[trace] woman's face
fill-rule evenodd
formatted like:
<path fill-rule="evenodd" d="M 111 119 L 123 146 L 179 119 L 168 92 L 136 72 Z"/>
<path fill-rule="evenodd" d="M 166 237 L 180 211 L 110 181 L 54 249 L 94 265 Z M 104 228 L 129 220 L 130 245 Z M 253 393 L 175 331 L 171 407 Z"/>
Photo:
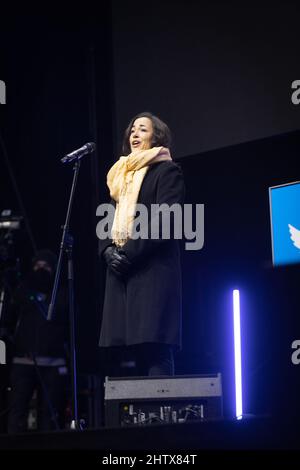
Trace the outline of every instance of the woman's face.
<path fill-rule="evenodd" d="M 133 124 L 130 134 L 129 140 L 131 152 L 138 150 L 147 149 L 151 148 L 151 142 L 153 134 L 153 127 L 151 119 L 146 117 L 142 117 L 136 119 Z"/>

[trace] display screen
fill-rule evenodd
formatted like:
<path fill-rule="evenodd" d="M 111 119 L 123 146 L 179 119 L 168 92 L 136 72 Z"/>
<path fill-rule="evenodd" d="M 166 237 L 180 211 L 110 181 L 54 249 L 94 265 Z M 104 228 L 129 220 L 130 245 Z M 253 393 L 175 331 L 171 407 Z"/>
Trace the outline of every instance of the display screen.
<path fill-rule="evenodd" d="M 270 211 L 271 219 L 272 249 L 273 265 L 284 265 L 298 263 L 300 262 L 300 181 L 269 188 Z"/>

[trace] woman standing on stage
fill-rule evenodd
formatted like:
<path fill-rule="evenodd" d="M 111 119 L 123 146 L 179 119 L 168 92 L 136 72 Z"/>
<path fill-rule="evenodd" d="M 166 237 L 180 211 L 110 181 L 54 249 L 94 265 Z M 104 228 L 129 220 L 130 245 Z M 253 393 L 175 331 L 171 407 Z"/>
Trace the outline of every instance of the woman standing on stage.
<path fill-rule="evenodd" d="M 151 227 L 157 221 L 151 215 L 151 204 L 183 204 L 185 191 L 183 177 L 180 167 L 173 161 L 170 152 L 171 141 L 169 127 L 161 120 L 149 112 L 137 114 L 130 122 L 125 132 L 123 144 L 123 156 L 112 166 L 107 176 L 107 182 L 115 209 L 114 221 L 111 232 L 111 239 L 101 240 L 99 246 L 99 254 L 107 265 L 106 284 L 100 340 L 99 346 L 110 349 L 116 361 L 120 361 L 125 351 L 130 352 L 135 361 L 138 375 L 174 375 L 174 351 L 181 347 L 181 274 L 179 240 L 173 239 L 171 229 L 171 239 L 131 238 L 135 218 L 130 216 L 137 204 L 143 204 L 148 210 L 148 233 L 151 238 Z"/>

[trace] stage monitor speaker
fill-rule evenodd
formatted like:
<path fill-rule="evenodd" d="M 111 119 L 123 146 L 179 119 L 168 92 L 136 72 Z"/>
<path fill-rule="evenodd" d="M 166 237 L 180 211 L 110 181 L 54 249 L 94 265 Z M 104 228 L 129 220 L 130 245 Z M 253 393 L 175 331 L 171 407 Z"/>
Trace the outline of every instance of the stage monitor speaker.
<path fill-rule="evenodd" d="M 105 412 L 105 426 L 117 426 L 146 425 L 156 423 L 182 423 L 193 420 L 203 420 L 222 419 L 223 413 L 221 373 L 213 374 L 185 376 L 131 377 L 119 378 L 106 377 L 104 398 Z"/>

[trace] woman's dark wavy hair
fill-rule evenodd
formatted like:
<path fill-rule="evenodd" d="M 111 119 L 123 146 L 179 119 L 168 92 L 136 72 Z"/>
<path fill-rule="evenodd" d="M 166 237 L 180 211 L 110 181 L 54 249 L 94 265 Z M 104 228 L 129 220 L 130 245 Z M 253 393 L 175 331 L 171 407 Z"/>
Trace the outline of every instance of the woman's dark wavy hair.
<path fill-rule="evenodd" d="M 171 133 L 169 127 L 160 119 L 156 116 L 149 112 L 143 112 L 133 117 L 125 131 L 123 140 L 122 151 L 123 155 L 127 155 L 131 153 L 131 150 L 129 140 L 130 135 L 133 124 L 136 119 L 143 117 L 149 118 L 152 122 L 153 128 L 153 134 L 151 143 L 151 147 L 158 147 L 162 146 L 170 149 L 171 143 Z"/>

